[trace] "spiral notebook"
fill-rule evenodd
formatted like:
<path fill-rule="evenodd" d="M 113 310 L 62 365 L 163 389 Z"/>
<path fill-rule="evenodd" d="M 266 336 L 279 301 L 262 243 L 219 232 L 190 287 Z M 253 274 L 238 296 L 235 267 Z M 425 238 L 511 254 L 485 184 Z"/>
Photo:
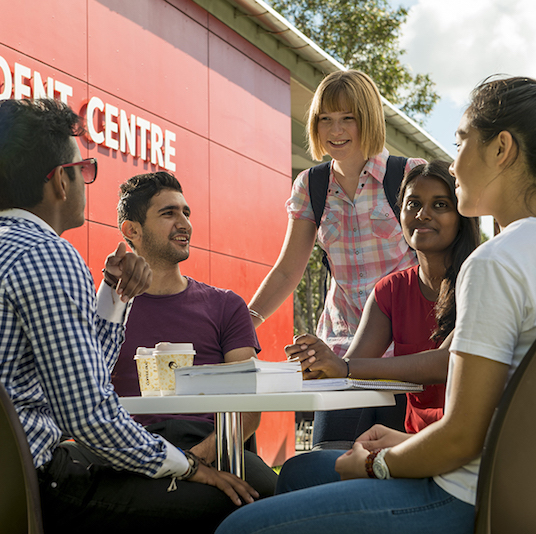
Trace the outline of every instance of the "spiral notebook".
<path fill-rule="evenodd" d="M 320 379 L 304 380 L 302 386 L 302 391 L 331 391 L 356 389 L 377 390 L 385 390 L 407 392 L 420 392 L 424 389 L 423 385 L 414 383 L 394 380 L 385 380 L 377 379 L 373 380 L 346 378 L 328 378 L 326 379 Z"/>

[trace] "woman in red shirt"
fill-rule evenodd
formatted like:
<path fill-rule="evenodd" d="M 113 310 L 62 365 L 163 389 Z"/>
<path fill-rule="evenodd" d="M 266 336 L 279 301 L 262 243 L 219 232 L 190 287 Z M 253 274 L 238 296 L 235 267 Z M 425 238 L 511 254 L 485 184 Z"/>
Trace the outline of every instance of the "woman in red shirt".
<path fill-rule="evenodd" d="M 380 280 L 366 303 L 358 329 L 345 358 L 340 359 L 317 337 L 307 334 L 297 337 L 293 345 L 286 347 L 287 357 L 300 357 L 305 378 L 347 377 L 395 379 L 426 384 L 422 393 L 408 393 L 405 427 L 407 432 L 414 433 L 442 417 L 448 361 L 448 349 L 455 320 L 455 280 L 462 263 L 480 242 L 478 219 L 463 217 L 458 213 L 454 179 L 448 172 L 449 163 L 434 161 L 414 168 L 404 178 L 399 195 L 402 228 L 406 242 L 416 251 L 419 265 L 387 276 Z M 355 436 L 374 425 L 375 408 L 364 411 Z M 380 358 L 393 341 L 395 358 Z"/>

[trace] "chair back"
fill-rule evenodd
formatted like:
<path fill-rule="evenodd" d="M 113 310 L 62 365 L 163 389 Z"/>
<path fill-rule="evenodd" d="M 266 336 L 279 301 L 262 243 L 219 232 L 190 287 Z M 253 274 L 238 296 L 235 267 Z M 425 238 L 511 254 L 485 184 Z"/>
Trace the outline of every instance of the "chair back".
<path fill-rule="evenodd" d="M 481 462 L 477 491 L 475 534 L 532 534 L 536 533 L 536 345 L 535 341 L 512 376 L 494 413 L 486 439 Z"/>
<path fill-rule="evenodd" d="M 26 436 L 15 409 L 3 385 L 0 383 L 0 531 L 12 534 L 42 534 L 43 530 L 39 489 L 37 475 Z"/>

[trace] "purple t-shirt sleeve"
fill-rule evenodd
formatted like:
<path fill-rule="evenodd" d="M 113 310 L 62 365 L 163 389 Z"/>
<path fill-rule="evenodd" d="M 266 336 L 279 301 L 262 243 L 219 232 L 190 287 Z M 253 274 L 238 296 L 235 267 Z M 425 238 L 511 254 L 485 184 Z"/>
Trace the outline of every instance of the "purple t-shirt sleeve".
<path fill-rule="evenodd" d="M 228 291 L 226 294 L 223 317 L 224 321 L 221 332 L 221 339 L 220 344 L 224 355 L 228 352 L 235 349 L 246 347 L 253 347 L 258 354 L 261 350 L 246 303 L 241 297 L 232 291 Z"/>

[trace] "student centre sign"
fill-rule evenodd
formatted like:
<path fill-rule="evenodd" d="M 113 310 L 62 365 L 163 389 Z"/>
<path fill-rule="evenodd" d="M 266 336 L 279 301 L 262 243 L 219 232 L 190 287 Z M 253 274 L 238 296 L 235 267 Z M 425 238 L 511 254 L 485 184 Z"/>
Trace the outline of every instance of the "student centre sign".
<path fill-rule="evenodd" d="M 174 144 L 176 137 L 175 133 L 132 113 L 127 115 L 126 111 L 104 101 L 94 95 L 80 111 L 85 116 L 89 140 L 98 145 L 136 157 L 172 172 L 176 171 L 176 165 L 172 159 L 176 154 Z M 12 94 L 14 99 L 27 98 L 55 98 L 73 107 L 73 87 L 49 76 L 44 80 L 39 70 L 32 71 L 29 67 L 15 62 L 12 69 L 4 57 L 0 56 L 0 70 L 3 75 L 3 81 L 0 99 L 10 98 Z"/>

